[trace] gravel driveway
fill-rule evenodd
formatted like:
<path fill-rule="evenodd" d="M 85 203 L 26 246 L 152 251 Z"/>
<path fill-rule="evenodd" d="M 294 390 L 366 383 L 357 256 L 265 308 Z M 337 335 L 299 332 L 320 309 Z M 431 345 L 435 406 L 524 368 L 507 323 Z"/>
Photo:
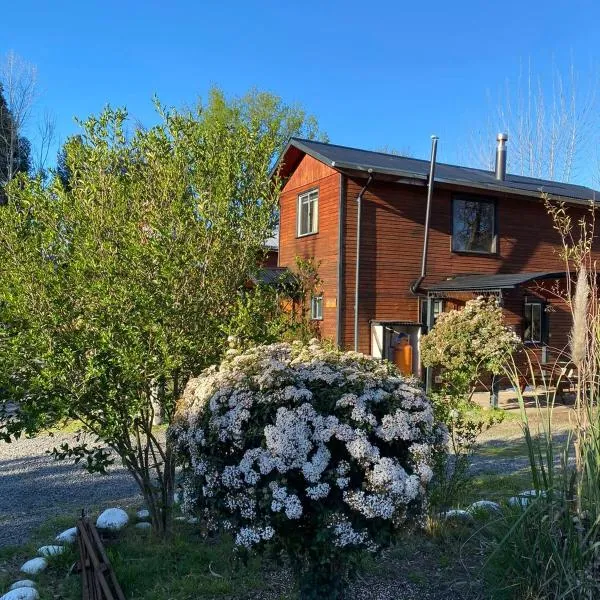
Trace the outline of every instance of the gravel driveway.
<path fill-rule="evenodd" d="M 72 514 L 75 521 L 82 508 L 101 509 L 110 506 L 140 506 L 142 501 L 133 480 L 121 466 L 112 465 L 107 475 L 91 474 L 69 461 L 57 461 L 45 452 L 66 441 L 75 442 L 75 434 L 57 434 L 52 437 L 44 435 L 29 439 L 22 439 L 8 444 L 0 441 L 0 546 L 16 545 L 24 542 L 35 528 L 51 517 Z"/>

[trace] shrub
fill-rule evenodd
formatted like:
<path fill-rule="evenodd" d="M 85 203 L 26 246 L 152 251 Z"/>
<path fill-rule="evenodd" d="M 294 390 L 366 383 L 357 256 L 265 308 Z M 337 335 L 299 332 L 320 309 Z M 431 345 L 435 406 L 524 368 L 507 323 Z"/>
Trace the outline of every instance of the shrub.
<path fill-rule="evenodd" d="M 284 551 L 290 559 L 303 598 L 340 598 L 349 566 L 362 550 L 375 551 L 390 544 L 396 531 L 420 524 L 426 513 L 426 486 L 432 475 L 432 454 L 446 442 L 445 429 L 434 422 L 432 407 L 422 390 L 400 376 L 394 366 L 356 354 L 328 350 L 314 341 L 308 345 L 283 343 L 252 348 L 246 351 L 230 350 L 220 367 L 207 370 L 197 379 L 190 381 L 178 408 L 176 420 L 170 431 L 185 459 L 187 476 L 184 488 L 184 508 L 199 512 L 211 527 L 231 530 L 241 551 L 268 547 L 275 552 Z"/>
<path fill-rule="evenodd" d="M 501 309 L 495 298 L 479 297 L 467 302 L 462 309 L 449 311 L 440 315 L 431 331 L 421 339 L 421 355 L 423 363 L 427 366 L 439 366 L 443 368 L 442 377 L 446 386 L 454 393 L 462 394 L 467 400 L 471 397 L 477 381 L 483 372 L 498 374 L 503 372 L 507 358 L 518 346 L 519 340 L 515 333 L 505 324 Z"/>

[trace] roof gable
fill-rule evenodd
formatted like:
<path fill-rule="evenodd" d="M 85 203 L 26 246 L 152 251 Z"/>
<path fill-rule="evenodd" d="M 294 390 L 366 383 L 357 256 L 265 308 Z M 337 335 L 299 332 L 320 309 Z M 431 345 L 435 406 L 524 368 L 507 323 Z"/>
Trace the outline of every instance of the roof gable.
<path fill-rule="evenodd" d="M 292 137 L 289 144 L 275 167 L 284 178 L 291 175 L 305 154 L 309 155 L 332 168 L 342 172 L 361 173 L 371 173 L 426 181 L 429 173 L 429 161 L 342 146 Z M 445 183 L 470 187 L 480 190 L 489 190 L 538 197 L 545 193 L 560 199 L 579 202 L 600 201 L 600 193 L 588 187 L 510 174 L 506 174 L 506 180 L 497 180 L 494 172 L 442 163 L 437 163 L 435 181 L 439 183 Z"/>

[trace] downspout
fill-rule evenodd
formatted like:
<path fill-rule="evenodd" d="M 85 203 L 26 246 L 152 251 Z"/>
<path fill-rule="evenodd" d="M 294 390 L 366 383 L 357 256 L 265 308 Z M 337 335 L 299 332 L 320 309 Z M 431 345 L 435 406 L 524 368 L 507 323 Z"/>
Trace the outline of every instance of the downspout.
<path fill-rule="evenodd" d="M 345 209 L 347 182 L 346 176 L 340 172 L 339 182 L 338 235 L 338 262 L 337 285 L 337 300 L 336 323 L 336 344 L 339 350 L 342 346 L 342 308 L 343 296 L 342 292 L 344 265 L 343 261 L 344 255 L 344 231 Z"/>
<path fill-rule="evenodd" d="M 410 289 L 414 294 L 418 293 L 421 285 L 427 273 L 427 259 L 429 239 L 431 206 L 434 184 L 437 148 L 438 137 L 432 134 L 431 138 L 432 142 L 430 166 L 428 182 L 428 186 L 424 232 L 423 249 L 421 265 L 421 270 L 419 278 L 412 284 Z"/>
<path fill-rule="evenodd" d="M 373 173 L 372 169 L 369 169 L 369 176 L 366 183 L 357 197 L 357 228 L 356 251 L 355 280 L 354 315 L 354 351 L 358 353 L 358 328 L 359 306 L 359 293 L 360 271 L 360 253 L 361 231 L 361 217 L 362 197 L 373 179 Z"/>

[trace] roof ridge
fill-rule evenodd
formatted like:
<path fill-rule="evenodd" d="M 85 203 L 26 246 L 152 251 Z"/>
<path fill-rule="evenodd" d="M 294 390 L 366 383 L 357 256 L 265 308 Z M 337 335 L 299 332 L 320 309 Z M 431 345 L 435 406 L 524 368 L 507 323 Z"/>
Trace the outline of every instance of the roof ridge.
<path fill-rule="evenodd" d="M 327 147 L 332 147 L 387 157 L 413 161 L 427 165 L 430 161 L 426 159 L 412 157 L 398 154 L 394 154 L 350 146 L 292 136 L 289 141 L 295 140 L 300 143 L 307 144 L 316 144 Z M 578 188 L 592 192 L 594 199 L 598 191 L 586 185 L 567 182 L 556 180 L 552 180 L 506 172 L 506 181 L 510 183 L 513 177 L 512 183 L 519 183 L 519 180 L 528 180 L 521 183 L 529 182 L 532 186 L 538 183 L 543 187 L 543 184 L 549 184 Z M 489 176 L 494 174 L 494 170 L 489 170 L 457 164 L 441 162 L 437 161 L 437 165 L 447 167 L 467 170 L 471 172 L 483 174 Z"/>

